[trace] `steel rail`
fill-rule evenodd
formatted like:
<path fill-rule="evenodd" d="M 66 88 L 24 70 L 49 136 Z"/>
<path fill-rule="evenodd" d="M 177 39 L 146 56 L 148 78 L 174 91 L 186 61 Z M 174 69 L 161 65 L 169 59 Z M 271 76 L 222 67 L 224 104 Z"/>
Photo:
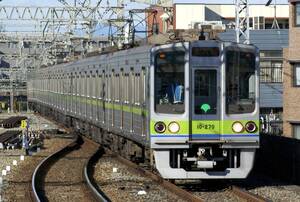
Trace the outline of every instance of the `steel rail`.
<path fill-rule="evenodd" d="M 63 148 L 52 154 L 43 160 L 36 168 L 32 176 L 32 182 L 31 186 L 32 190 L 32 196 L 35 201 L 40 202 L 45 200 L 45 197 L 42 192 L 43 192 L 40 182 L 41 184 L 40 178 L 42 178 L 47 167 L 53 163 L 54 162 L 61 156 L 62 156 L 71 150 L 72 151 L 79 143 L 82 137 L 78 135 L 77 136 L 70 144 L 69 144 Z M 84 180 L 85 180 L 87 185 L 90 190 L 99 201 L 102 201 L 102 198 L 105 198 L 100 191 L 98 194 L 96 194 L 97 190 L 95 187 L 92 189 L 93 185 L 89 176 L 89 171 L 90 171 L 89 167 L 91 164 L 86 163 L 83 173 Z M 99 196 L 103 196 L 99 198 L 98 199 Z M 90 162 L 90 159 L 87 161 Z M 85 140 L 86 142 L 86 137 Z"/>
<path fill-rule="evenodd" d="M 105 202 L 110 202 L 111 200 L 105 194 L 97 185 L 97 183 L 93 180 L 93 176 L 92 178 L 91 173 L 93 173 L 94 169 L 93 166 L 98 160 L 103 153 L 103 149 L 99 148 L 91 157 L 87 162 L 84 167 L 84 177 L 86 181 L 87 185 L 94 196 L 94 197 L 100 201 Z"/>
<path fill-rule="evenodd" d="M 185 190 L 168 181 L 157 175 L 152 172 L 146 170 L 132 162 L 126 159 L 115 153 L 111 153 L 111 151 L 106 149 L 105 150 L 109 152 L 108 153 L 112 154 L 112 156 L 116 157 L 117 160 L 122 163 L 129 167 L 131 169 L 141 174 L 142 175 L 147 177 L 151 179 L 169 191 L 175 194 L 179 197 L 185 200 L 193 202 L 203 202 L 204 200 Z"/>
<path fill-rule="evenodd" d="M 32 192 L 34 200 L 38 202 L 41 202 L 43 197 L 40 192 L 39 187 L 38 189 L 39 183 L 38 185 L 39 181 L 38 181 L 42 174 L 42 170 L 43 171 L 45 167 L 47 167 L 49 161 L 56 158 L 60 155 L 67 151 L 69 148 L 77 144 L 78 137 L 76 137 L 74 141 L 73 141 L 69 144 L 63 148 L 55 152 L 43 160 L 36 168 L 32 176 Z"/>

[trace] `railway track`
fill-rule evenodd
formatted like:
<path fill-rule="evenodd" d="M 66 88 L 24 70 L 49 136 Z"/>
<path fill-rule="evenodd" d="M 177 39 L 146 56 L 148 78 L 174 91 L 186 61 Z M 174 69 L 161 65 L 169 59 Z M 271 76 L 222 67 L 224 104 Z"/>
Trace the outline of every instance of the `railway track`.
<path fill-rule="evenodd" d="M 4 133 L 0 134 L 0 148 L 5 148 L 9 143 L 13 143 L 12 144 L 19 140 L 18 135 L 22 132 L 20 131 L 5 131 Z"/>
<path fill-rule="evenodd" d="M 12 116 L 14 117 L 10 117 L 4 120 L 0 123 L 0 127 L 1 126 L 4 128 L 10 128 L 19 127 L 21 125 L 21 121 L 27 119 L 27 117 L 25 116 Z"/>
<path fill-rule="evenodd" d="M 257 202 L 272 201 L 268 199 L 263 197 L 256 194 L 254 194 L 245 189 L 240 187 L 233 184 L 228 184 L 227 182 L 218 180 L 216 181 L 196 181 L 192 183 L 184 182 L 177 184 L 179 186 L 190 192 L 204 201 L 217 201 L 215 202 L 222 201 L 229 201 L 233 202 L 235 201 L 237 202 L 242 201 Z"/>
<path fill-rule="evenodd" d="M 96 189 L 91 182 L 89 171 L 90 171 L 89 167 L 92 161 L 91 160 L 87 161 L 90 157 L 94 155 L 98 149 L 98 145 L 95 143 L 81 136 L 77 136 L 77 138 L 70 144 L 42 161 L 36 168 L 32 177 L 32 184 L 33 196 L 36 201 L 70 201 L 74 200 L 79 201 L 95 201 L 105 199 L 105 196 Z"/>
<path fill-rule="evenodd" d="M 232 184 L 231 189 L 234 194 L 247 201 L 256 202 L 267 202 L 272 201 L 263 197 L 252 193 L 240 187 L 233 185 Z"/>
<path fill-rule="evenodd" d="M 95 171 L 93 179 L 95 179 L 98 187 L 106 193 L 106 195 L 110 197 L 112 201 L 124 201 L 124 197 L 128 201 L 137 201 L 135 202 L 144 201 L 183 201 L 202 202 L 202 199 L 166 180 L 162 178 L 158 175 L 126 159 L 115 153 L 113 153 L 109 150 L 103 149 L 101 154 L 98 155 L 99 161 L 95 165 Z M 145 194 L 138 194 L 143 192 Z"/>
<path fill-rule="evenodd" d="M 218 183 L 212 182 L 212 187 L 209 186 L 203 189 L 203 192 L 210 192 L 210 188 L 212 190 L 209 197 L 203 197 L 197 193 L 197 189 L 191 189 L 184 186 L 179 186 L 164 179 L 159 176 L 159 175 L 132 162 L 115 153 L 111 153 L 109 150 L 105 156 L 107 158 L 114 158 L 118 161 L 127 166 L 134 172 L 145 176 L 149 178 L 167 190 L 185 200 L 198 202 L 202 201 L 226 201 L 224 194 L 226 191 L 228 201 L 237 201 L 260 202 L 267 202 L 271 201 L 271 200 L 250 192 L 245 189 L 240 187 L 236 185 L 225 183 L 223 189 L 223 191 L 221 187 L 221 191 L 217 190 L 220 189 L 220 184 L 218 180 Z"/>

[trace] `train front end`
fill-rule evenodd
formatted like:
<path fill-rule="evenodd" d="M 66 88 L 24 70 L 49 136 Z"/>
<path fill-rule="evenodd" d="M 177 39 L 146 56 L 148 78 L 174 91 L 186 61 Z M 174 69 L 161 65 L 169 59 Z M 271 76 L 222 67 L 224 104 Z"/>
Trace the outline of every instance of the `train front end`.
<path fill-rule="evenodd" d="M 259 62 L 258 50 L 255 46 L 217 41 L 196 41 L 163 45 L 152 48 L 150 76 L 150 122 L 149 127 L 151 147 L 154 154 L 156 168 L 164 178 L 173 179 L 231 179 L 246 178 L 253 166 L 255 151 L 259 146 L 259 80 L 258 76 Z"/>

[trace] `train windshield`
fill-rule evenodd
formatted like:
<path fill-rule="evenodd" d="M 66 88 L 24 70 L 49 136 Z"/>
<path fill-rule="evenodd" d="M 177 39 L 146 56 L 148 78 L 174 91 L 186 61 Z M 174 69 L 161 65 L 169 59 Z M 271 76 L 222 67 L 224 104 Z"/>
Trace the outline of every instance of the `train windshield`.
<path fill-rule="evenodd" d="M 184 113 L 184 77 L 185 55 L 185 51 L 172 51 L 168 51 L 160 52 L 156 53 L 155 58 L 155 111 L 158 113 L 176 114 L 180 114 Z"/>
<path fill-rule="evenodd" d="M 255 54 L 253 53 L 236 50 L 228 50 L 226 53 L 226 110 L 227 114 L 233 114 L 250 113 L 254 111 L 255 107 L 255 88 L 256 90 L 255 82 L 256 84 L 255 77 Z"/>

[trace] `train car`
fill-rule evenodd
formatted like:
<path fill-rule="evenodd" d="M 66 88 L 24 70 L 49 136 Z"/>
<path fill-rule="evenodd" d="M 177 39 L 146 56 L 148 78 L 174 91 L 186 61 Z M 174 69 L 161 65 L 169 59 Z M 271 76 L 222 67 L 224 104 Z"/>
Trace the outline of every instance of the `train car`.
<path fill-rule="evenodd" d="M 96 132 L 91 132 L 93 140 L 101 142 L 104 138 L 110 138 L 108 145 L 116 147 L 120 152 L 125 140 L 133 142 L 141 149 L 140 158 L 154 160 L 154 164 L 162 177 L 169 179 L 234 179 L 247 177 L 253 166 L 255 151 L 259 146 L 259 52 L 255 46 L 214 40 L 172 43 L 156 46 L 146 46 L 108 53 L 68 63 L 40 69 L 33 74 L 28 83 L 28 94 L 31 107 L 39 111 L 55 112 L 57 118 L 66 117 L 71 120 L 74 127 L 84 130 L 88 128 L 97 128 Z"/>

